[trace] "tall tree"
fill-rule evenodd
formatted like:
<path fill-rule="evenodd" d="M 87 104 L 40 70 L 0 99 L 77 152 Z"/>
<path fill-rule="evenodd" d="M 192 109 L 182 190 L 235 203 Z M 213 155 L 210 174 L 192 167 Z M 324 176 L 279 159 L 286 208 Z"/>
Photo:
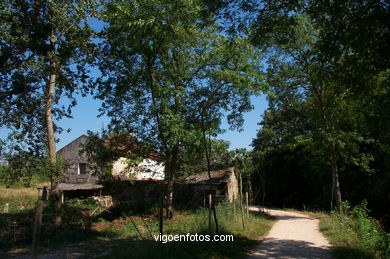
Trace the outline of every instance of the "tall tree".
<path fill-rule="evenodd" d="M 180 164 L 178 157 L 183 147 L 189 143 L 199 140 L 201 114 L 213 114 L 213 118 L 218 118 L 215 125 L 220 126 L 222 110 L 231 112 L 230 123 L 238 125 L 242 122 L 242 113 L 252 108 L 249 97 L 260 88 L 260 75 L 259 66 L 253 58 L 257 53 L 244 38 L 228 38 L 217 31 L 221 30 L 209 9 L 198 0 L 168 1 L 164 0 L 123 1 L 108 4 L 104 18 L 108 25 L 105 30 L 103 49 L 100 64 L 102 76 L 99 80 L 99 97 L 104 101 L 102 111 L 111 117 L 111 126 L 134 132 L 138 140 L 152 146 L 163 155 L 166 168 L 167 188 L 167 217 L 172 218 L 173 186 Z M 213 99 L 214 106 L 208 105 L 208 111 L 199 106 L 208 99 Z"/>
<path fill-rule="evenodd" d="M 269 50 L 271 64 L 276 64 L 275 68 L 270 74 L 271 83 L 280 85 L 287 84 L 286 87 L 300 87 L 299 93 L 303 93 L 310 118 L 312 140 L 318 142 L 322 152 L 328 156 L 333 180 L 333 194 L 337 209 L 341 212 L 341 189 L 339 185 L 339 172 L 344 164 L 352 164 L 367 172 L 371 171 L 374 152 L 374 139 L 380 136 L 383 146 L 389 146 L 384 133 L 377 135 L 371 126 L 384 128 L 387 120 L 373 122 L 371 113 L 382 118 L 386 113 L 383 109 L 389 105 L 382 101 L 388 97 L 388 78 L 389 59 L 387 54 L 389 38 L 389 5 L 381 1 L 357 1 L 353 0 L 333 1 L 281 1 L 263 1 L 261 5 L 253 5 L 252 9 L 257 15 L 257 22 L 253 23 L 254 42 Z M 277 77 L 286 79 L 285 83 L 281 82 Z"/>
<path fill-rule="evenodd" d="M 54 124 L 53 118 L 58 120 L 64 116 L 71 117 L 71 112 L 70 108 L 77 103 L 73 95 L 76 92 L 86 93 L 86 89 L 81 87 L 87 83 L 88 75 L 87 65 L 93 60 L 94 45 L 92 39 L 94 33 L 89 24 L 88 19 L 96 14 L 97 1 L 39 1 L 19 0 L 17 1 L 1 1 L 1 19 L 2 25 L 0 31 L 1 40 L 0 65 L 0 92 L 1 112 L 0 125 L 15 129 L 21 133 L 21 138 L 25 140 L 30 146 L 45 141 L 47 149 L 47 154 L 50 160 L 51 195 L 54 213 L 54 224 L 56 228 L 61 225 L 60 199 L 58 187 L 61 171 L 57 165 L 54 133 L 60 129 Z M 61 105 L 60 99 L 67 96 L 69 105 Z M 33 142 L 28 139 L 32 136 L 38 141 Z"/>

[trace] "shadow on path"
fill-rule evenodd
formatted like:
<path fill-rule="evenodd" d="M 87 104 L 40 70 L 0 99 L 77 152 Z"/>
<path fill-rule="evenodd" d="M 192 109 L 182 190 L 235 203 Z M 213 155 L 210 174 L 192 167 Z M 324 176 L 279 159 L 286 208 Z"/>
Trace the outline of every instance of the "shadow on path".
<path fill-rule="evenodd" d="M 298 216 L 289 216 L 285 215 L 287 216 L 276 216 L 276 219 L 281 220 L 297 220 L 301 219 L 310 220 L 315 220 L 315 218 L 308 217 Z"/>
<path fill-rule="evenodd" d="M 284 240 L 273 238 L 265 238 L 261 246 L 256 249 L 251 251 L 251 255 L 247 258 L 329 258 L 329 247 L 315 247 L 313 243 L 303 241 L 289 240 Z"/>

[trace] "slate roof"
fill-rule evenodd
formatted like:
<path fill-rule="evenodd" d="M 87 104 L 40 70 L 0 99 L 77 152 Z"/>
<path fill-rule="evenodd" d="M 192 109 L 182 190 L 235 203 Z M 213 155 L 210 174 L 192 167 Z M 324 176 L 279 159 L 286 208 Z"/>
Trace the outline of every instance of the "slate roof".
<path fill-rule="evenodd" d="M 98 184 L 87 183 L 77 184 L 59 183 L 58 186 L 59 190 L 62 191 L 82 190 L 86 190 L 99 189 L 103 188 L 103 186 Z M 37 186 L 37 189 L 41 189 L 44 187 L 48 187 L 46 188 L 50 189 L 50 184 L 48 185 L 41 185 Z"/>
<path fill-rule="evenodd" d="M 211 176 L 212 179 L 210 181 L 209 175 L 207 171 L 197 174 L 189 176 L 186 178 L 186 182 L 190 184 L 215 184 L 224 183 L 228 182 L 228 180 L 234 172 L 234 168 L 232 166 L 231 168 L 227 168 L 225 169 L 212 171 L 210 172 Z"/>

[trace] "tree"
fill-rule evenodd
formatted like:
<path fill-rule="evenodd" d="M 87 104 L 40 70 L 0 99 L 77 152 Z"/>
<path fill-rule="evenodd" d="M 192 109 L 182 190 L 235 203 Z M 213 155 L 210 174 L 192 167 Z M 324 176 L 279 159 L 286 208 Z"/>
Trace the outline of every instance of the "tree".
<path fill-rule="evenodd" d="M 199 140 L 201 135 L 200 124 L 205 123 L 203 114 L 213 114 L 213 134 L 219 129 L 222 111 L 230 111 L 229 122 L 238 126 L 242 121 L 242 113 L 252 108 L 249 97 L 260 88 L 260 72 L 255 57 L 258 53 L 252 48 L 246 39 L 241 37 L 229 38 L 218 32 L 219 28 L 210 12 L 198 0 L 166 1 L 162 0 L 109 3 L 103 20 L 109 25 L 105 28 L 100 65 L 102 76 L 98 81 L 99 87 L 98 97 L 103 100 L 102 112 L 111 117 L 111 127 L 135 133 L 136 140 L 154 147 L 162 156 L 165 162 L 167 182 L 167 217 L 172 218 L 173 186 L 180 165 L 179 154 L 189 144 Z M 205 109 L 201 109 L 200 105 L 209 99 L 213 101 Z"/>
<path fill-rule="evenodd" d="M 121 158 L 126 158 L 129 166 L 135 165 L 141 162 L 144 158 L 151 157 L 158 160 L 158 155 L 154 152 L 152 148 L 140 143 L 136 142 L 131 133 L 125 132 L 108 132 L 103 129 L 101 133 L 88 132 L 88 141 L 83 146 L 81 152 L 86 154 L 90 163 L 89 165 L 97 176 L 98 176 L 100 181 L 112 180 L 112 171 L 114 162 Z"/>
<path fill-rule="evenodd" d="M 205 159 L 205 155 L 204 146 L 202 138 L 197 139 L 199 140 L 187 144 L 184 148 L 183 146 L 180 156 L 180 171 L 178 175 L 179 178 L 184 178 L 188 176 L 196 173 L 203 172 L 207 170 L 207 162 Z M 211 170 L 218 170 L 233 166 L 233 153 L 229 149 L 230 144 L 228 141 L 220 139 L 215 139 L 211 138 L 211 161 L 210 166 Z"/>
<path fill-rule="evenodd" d="M 336 202 L 336 208 L 341 212 L 341 189 L 339 185 L 339 171 L 346 167 L 356 166 L 363 172 L 372 173 L 374 155 L 378 149 L 372 144 L 381 138 L 382 147 L 388 146 L 388 141 L 379 137 L 371 127 L 381 128 L 386 124 L 383 109 L 387 109 L 387 104 L 381 107 L 377 106 L 389 94 L 385 84 L 388 80 L 389 59 L 387 54 L 389 38 L 388 28 L 389 6 L 382 1 L 362 1 L 346 0 L 342 1 L 264 1 L 262 5 L 252 6 L 252 10 L 257 14 L 257 21 L 252 26 L 254 43 L 269 50 L 269 59 L 274 66 L 270 69 L 269 78 L 271 86 L 299 87 L 298 93 L 303 94 L 312 130 L 304 135 L 316 143 L 329 160 L 333 181 L 333 196 Z M 371 113 L 384 120 L 373 122 Z M 282 77 L 286 82 L 280 82 Z"/>
<path fill-rule="evenodd" d="M 87 93 L 87 89 L 81 87 L 87 83 L 88 75 L 87 65 L 93 60 L 94 45 L 92 39 L 94 33 L 88 23 L 88 18 L 96 15 L 97 1 L 36 1 L 20 0 L 22 1 L 2 2 L 2 25 L 0 31 L 1 40 L 0 67 L 1 78 L 0 89 L 1 112 L 0 125 L 4 125 L 9 128 L 13 128 L 20 133 L 20 138 L 32 148 L 45 143 L 50 161 L 51 196 L 54 213 L 54 225 L 57 229 L 61 225 L 60 202 L 58 184 L 61 172 L 57 164 L 55 145 L 55 132 L 61 130 L 53 123 L 53 118 L 57 120 L 64 116 L 71 117 L 71 112 L 70 108 L 76 104 L 73 94 L 77 92 Z M 69 100 L 70 106 L 61 105 L 60 100 L 66 96 Z"/>

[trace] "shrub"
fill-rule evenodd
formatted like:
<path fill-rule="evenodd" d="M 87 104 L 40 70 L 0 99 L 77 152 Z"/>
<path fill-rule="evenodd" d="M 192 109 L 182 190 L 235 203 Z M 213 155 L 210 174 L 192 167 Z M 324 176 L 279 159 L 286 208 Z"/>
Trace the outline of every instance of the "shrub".
<path fill-rule="evenodd" d="M 344 202 L 344 215 L 337 212 L 332 212 L 331 216 L 333 232 L 338 232 L 334 235 L 338 236 L 335 242 L 337 246 L 345 246 L 363 251 L 375 257 L 390 258 L 390 234 L 382 230 L 381 227 L 377 221 L 369 216 L 369 211 L 367 208 L 367 202 L 363 201 L 361 204 L 352 208 L 349 206 L 348 202 Z"/>

